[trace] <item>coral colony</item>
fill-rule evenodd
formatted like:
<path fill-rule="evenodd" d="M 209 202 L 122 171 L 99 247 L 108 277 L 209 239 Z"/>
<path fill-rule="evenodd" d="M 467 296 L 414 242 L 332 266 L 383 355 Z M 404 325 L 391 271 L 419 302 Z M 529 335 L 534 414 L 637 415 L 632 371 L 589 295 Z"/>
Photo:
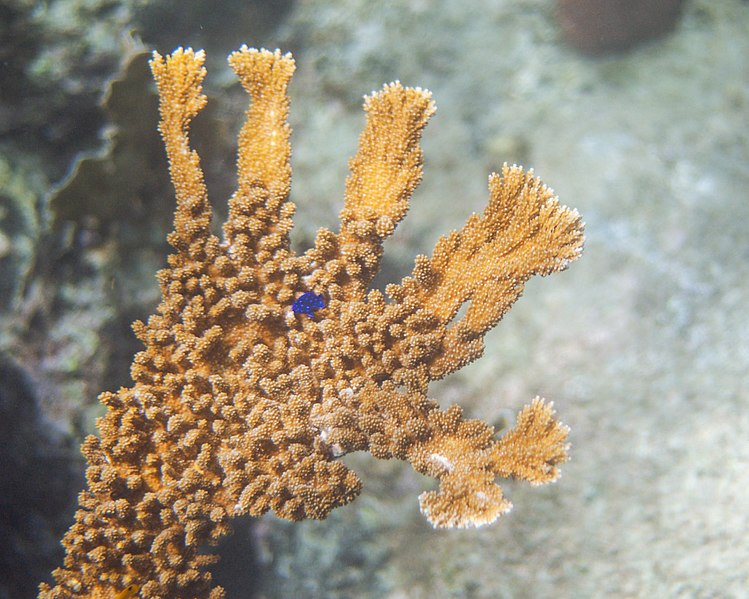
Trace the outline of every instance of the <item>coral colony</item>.
<path fill-rule="evenodd" d="M 584 239 L 579 214 L 559 204 L 552 191 L 519 166 L 507 166 L 489 178 L 489 206 L 438 242 L 431 257 L 417 256 L 412 274 L 383 292 L 367 289 L 379 267 L 384 242 L 407 212 L 409 199 L 422 174 L 421 132 L 435 108 L 428 91 L 392 83 L 365 100 L 366 124 L 350 167 L 338 233 L 320 228 L 313 248 L 298 256 L 288 243 L 294 206 L 288 199 L 291 178 L 287 87 L 295 65 L 290 55 L 241 47 L 228 61 L 252 99 L 239 138 L 237 191 L 231 199 L 222 239 L 211 233 L 211 211 L 197 153 L 188 144 L 189 123 L 207 103 L 202 91 L 204 53 L 180 49 L 165 58 L 155 52 L 151 65 L 160 96 L 161 128 L 177 200 L 168 267 L 158 273 L 163 298 L 155 315 L 133 327 L 146 348 L 134 357 L 131 387 L 100 395 L 107 412 L 98 422 L 100 435 L 86 438 L 87 482 L 74 523 L 64 538 L 65 565 L 54 572 L 56 586 L 41 585 L 42 599 L 79 597 L 218 598 L 224 595 L 205 567 L 218 559 L 206 550 L 228 532 L 230 518 L 247 513 L 256 517 L 270 510 L 285 519 L 325 518 L 332 509 L 352 501 L 361 489 L 360 479 L 337 458 L 353 451 L 367 451 L 378 458 L 407 460 L 417 471 L 437 479 L 439 486 L 419 496 L 421 511 L 435 527 L 462 527 L 489 524 L 511 507 L 495 479 L 512 477 L 536 484 L 554 481 L 567 455 L 567 428 L 556 420 L 551 406 L 537 397 L 518 413 L 516 426 L 498 438 L 489 424 L 464 418 L 458 405 L 443 409 L 427 396 L 428 385 L 481 356 L 484 334 L 497 323 L 521 293 L 528 277 L 560 271 L 579 256 Z"/>

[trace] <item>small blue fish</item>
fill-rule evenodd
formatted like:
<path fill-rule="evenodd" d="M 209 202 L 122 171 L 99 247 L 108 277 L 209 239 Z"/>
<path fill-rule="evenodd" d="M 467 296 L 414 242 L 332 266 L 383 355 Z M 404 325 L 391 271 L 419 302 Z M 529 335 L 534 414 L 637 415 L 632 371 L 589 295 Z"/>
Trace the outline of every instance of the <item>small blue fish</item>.
<path fill-rule="evenodd" d="M 326 307 L 324 296 L 321 294 L 316 294 L 313 292 L 305 292 L 293 302 L 292 309 L 295 314 L 306 314 L 310 317 L 313 317 L 314 310 L 322 309 Z"/>

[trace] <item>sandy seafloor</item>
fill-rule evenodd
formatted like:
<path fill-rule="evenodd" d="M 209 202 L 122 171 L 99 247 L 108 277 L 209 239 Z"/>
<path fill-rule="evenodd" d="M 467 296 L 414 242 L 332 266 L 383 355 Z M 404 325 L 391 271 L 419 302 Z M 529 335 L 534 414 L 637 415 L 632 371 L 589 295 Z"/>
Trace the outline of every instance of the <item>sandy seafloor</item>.
<path fill-rule="evenodd" d="M 428 253 L 439 235 L 456 227 L 486 203 L 486 175 L 506 160 L 529 166 L 586 220 L 584 256 L 563 273 L 530 282 L 523 297 L 488 338 L 485 357 L 430 389 L 440 403 L 460 402 L 469 415 L 493 422 L 508 418 L 536 394 L 553 400 L 561 419 L 571 427 L 572 457 L 558 483 L 543 488 L 511 483 L 503 486 L 516 507 L 493 525 L 475 530 L 433 531 L 418 511 L 417 495 L 432 484 L 404 464 L 378 462 L 368 456 L 348 457 L 366 485 L 361 497 L 323 522 L 282 523 L 270 515 L 246 532 L 258 545 L 263 579 L 262 597 L 336 598 L 749 598 L 749 71 L 749 3 L 737 0 L 691 0 L 673 34 L 623 54 L 601 58 L 582 57 L 563 44 L 547 0 L 453 2 L 418 0 L 386 2 L 311 0 L 294 5 L 258 43 L 294 50 L 298 69 L 292 88 L 294 200 L 298 205 L 299 243 L 319 225 L 333 226 L 342 198 L 346 164 L 363 123 L 359 97 L 394 79 L 431 90 L 439 110 L 424 134 L 425 171 L 408 216 L 386 248 L 384 282 L 408 273 L 415 253 Z M 226 546 L 221 573 L 231 599 L 247 596 L 231 578 L 231 568 L 247 571 L 240 554 Z M 210 65 L 209 77 L 230 77 L 218 61 Z"/>

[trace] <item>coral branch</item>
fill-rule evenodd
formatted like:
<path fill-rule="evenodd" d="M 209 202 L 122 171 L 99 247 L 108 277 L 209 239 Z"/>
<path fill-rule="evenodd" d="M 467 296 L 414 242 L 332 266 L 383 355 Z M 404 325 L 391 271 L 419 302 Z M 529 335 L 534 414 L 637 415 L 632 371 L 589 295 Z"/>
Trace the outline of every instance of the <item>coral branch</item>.
<path fill-rule="evenodd" d="M 344 207 L 340 214 L 341 232 L 336 242 L 344 262 L 345 281 L 351 289 L 347 295 L 347 299 L 361 299 L 366 288 L 379 269 L 379 263 L 382 253 L 382 241 L 394 231 L 395 227 L 406 214 L 410 198 L 422 177 L 422 153 L 419 143 L 421 132 L 435 109 L 430 93 L 421 89 L 405 88 L 395 81 L 366 99 L 364 106 L 367 116 L 366 125 L 360 137 L 357 154 L 349 161 L 350 174 L 347 179 Z"/>
<path fill-rule="evenodd" d="M 288 234 L 292 226 L 293 204 L 287 201 L 291 183 L 290 148 L 290 128 L 287 122 L 289 101 L 286 90 L 295 67 L 291 54 L 264 52 L 244 47 L 230 55 L 229 62 L 252 100 L 239 136 L 238 171 L 238 189 L 229 203 L 229 218 L 224 227 L 225 239 L 232 249 L 232 254 L 247 265 L 262 264 L 266 257 L 272 257 L 273 251 L 280 248 L 288 249 Z"/>
<path fill-rule="evenodd" d="M 159 127 L 165 146 L 170 165 L 170 172 L 177 199 L 177 211 L 175 215 L 175 232 L 169 240 L 177 250 L 187 251 L 193 244 L 209 237 L 211 210 L 198 155 L 189 145 L 188 130 L 190 122 L 206 104 L 206 96 L 202 94 L 202 81 L 206 74 L 203 52 L 194 52 L 190 49 L 184 50 L 180 48 L 165 59 L 155 52 L 151 67 L 159 91 L 161 120 Z"/>
<path fill-rule="evenodd" d="M 515 427 L 500 438 L 492 450 L 492 468 L 498 477 L 514 477 L 535 484 L 542 484 L 555 481 L 560 475 L 558 465 L 566 461 L 568 448 L 567 439 L 569 429 L 554 418 L 553 406 L 537 397 L 517 415 L 517 422 Z"/>

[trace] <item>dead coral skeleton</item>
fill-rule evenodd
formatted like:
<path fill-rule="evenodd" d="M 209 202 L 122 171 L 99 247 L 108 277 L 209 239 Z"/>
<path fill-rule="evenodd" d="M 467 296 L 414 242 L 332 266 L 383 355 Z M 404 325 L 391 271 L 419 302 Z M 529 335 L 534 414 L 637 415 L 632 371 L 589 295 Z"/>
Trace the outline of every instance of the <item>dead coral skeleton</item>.
<path fill-rule="evenodd" d="M 489 179 L 490 201 L 483 214 L 471 216 L 463 228 L 440 239 L 431 257 L 417 256 L 412 275 L 382 292 L 368 288 L 380 265 L 383 242 L 406 213 L 410 196 L 422 176 L 421 130 L 435 110 L 429 92 L 392 83 L 365 100 L 367 119 L 347 182 L 339 233 L 321 228 L 312 249 L 298 256 L 288 246 L 294 206 L 288 199 L 291 178 L 287 87 L 295 65 L 290 55 L 242 47 L 228 61 L 252 99 L 239 137 L 238 189 L 231 199 L 222 241 L 211 232 L 211 211 L 198 156 L 187 140 L 190 122 L 205 105 L 203 53 L 179 49 L 166 58 L 155 53 L 151 65 L 160 96 L 161 128 L 177 198 L 174 230 L 168 238 L 175 251 L 158 276 L 163 299 L 155 315 L 133 327 L 146 348 L 133 359 L 133 386 L 100 396 L 108 411 L 99 422 L 100 436 L 85 440 L 88 488 L 82 492 L 74 523 L 64 539 L 65 565 L 54 573 L 58 586 L 42 585 L 40 598 L 111 597 L 128 585 L 140 585 L 140 597 L 222 597 L 205 568 L 215 558 L 200 551 L 228 532 L 230 518 L 243 514 L 260 515 L 269 510 L 286 519 L 321 518 L 357 496 L 362 483 L 337 457 L 353 451 L 367 451 L 377 457 L 407 460 L 418 471 L 439 479 L 439 489 L 420 496 L 421 511 L 438 528 L 489 524 L 510 507 L 495 479 L 512 476 L 535 484 L 553 481 L 567 456 L 567 428 L 555 420 L 551 405 L 537 398 L 519 413 L 516 427 L 498 439 L 488 424 L 463 418 L 460 406 L 443 409 L 427 397 L 427 385 L 481 356 L 484 337 L 520 295 L 528 277 L 562 270 L 580 254 L 583 239 L 580 215 L 566 207 L 531 173 L 510 165 Z"/>

